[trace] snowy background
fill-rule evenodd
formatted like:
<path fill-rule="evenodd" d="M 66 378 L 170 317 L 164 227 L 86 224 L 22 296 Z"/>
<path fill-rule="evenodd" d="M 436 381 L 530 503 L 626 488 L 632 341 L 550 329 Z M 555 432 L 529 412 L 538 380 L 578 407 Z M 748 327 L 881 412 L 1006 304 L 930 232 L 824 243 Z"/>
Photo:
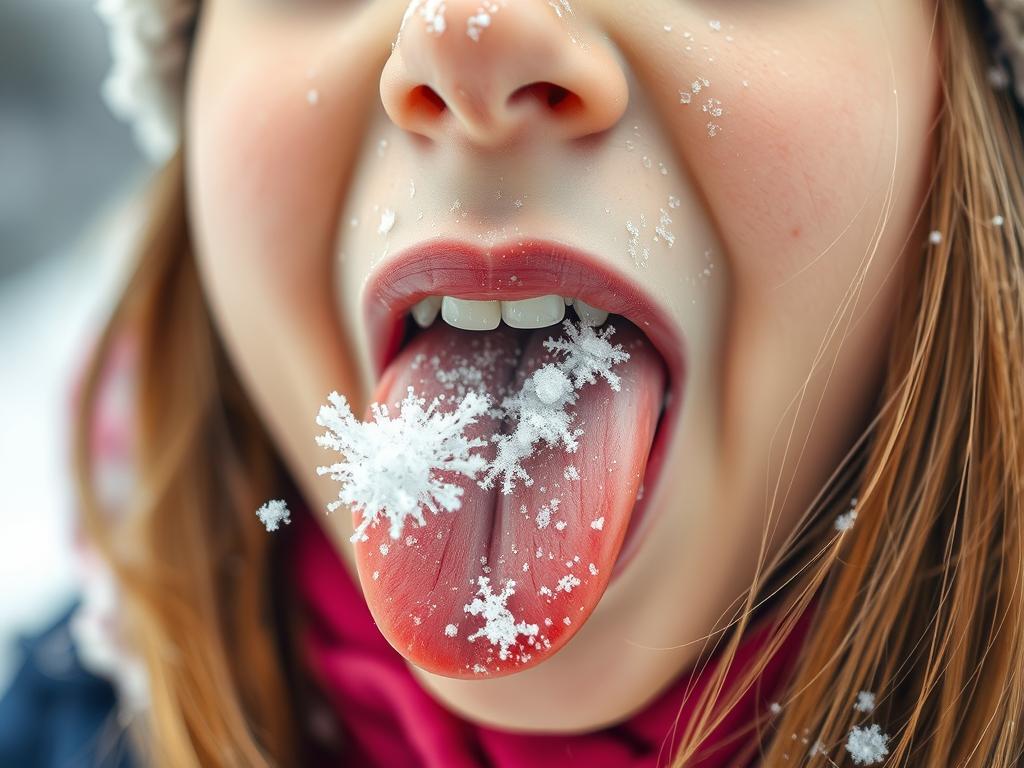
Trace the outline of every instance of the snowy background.
<path fill-rule="evenodd" d="M 0 511 L 0 658 L 0 692 L 5 688 L 16 663 L 16 635 L 41 628 L 66 607 L 76 592 L 70 542 L 73 509 L 68 456 L 70 380 L 124 273 L 127 232 L 110 239 L 111 216 L 123 199 L 133 198 L 146 170 L 125 128 L 110 116 L 98 93 L 109 62 L 105 34 L 88 0 L 3 0 L 0 7 L 0 354 L 0 474 L 4 503 Z"/>

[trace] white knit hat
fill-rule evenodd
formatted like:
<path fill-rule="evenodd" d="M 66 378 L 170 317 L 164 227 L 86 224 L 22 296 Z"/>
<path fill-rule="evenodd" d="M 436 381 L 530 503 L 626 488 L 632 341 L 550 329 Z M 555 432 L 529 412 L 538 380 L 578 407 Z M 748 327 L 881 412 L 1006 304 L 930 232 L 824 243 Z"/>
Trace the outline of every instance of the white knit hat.
<path fill-rule="evenodd" d="M 113 64 L 101 90 L 104 99 L 114 114 L 132 125 L 137 143 L 145 156 L 155 164 L 162 164 L 175 152 L 180 139 L 181 107 L 189 49 L 198 11 L 199 0 L 96 0 L 96 12 L 107 25 Z M 1015 82 L 1015 95 L 1024 106 L 1024 0 L 984 0 L 991 13 L 996 34 L 996 63 L 990 71 L 989 80 L 993 87 L 1004 88 Z M 423 1 L 411 0 L 410 9 Z"/>

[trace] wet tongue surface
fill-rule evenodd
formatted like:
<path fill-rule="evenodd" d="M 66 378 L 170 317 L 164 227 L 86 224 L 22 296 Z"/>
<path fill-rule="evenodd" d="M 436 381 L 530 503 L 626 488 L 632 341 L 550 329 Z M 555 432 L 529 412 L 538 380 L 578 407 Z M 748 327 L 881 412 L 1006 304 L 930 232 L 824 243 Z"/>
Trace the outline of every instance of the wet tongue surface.
<path fill-rule="evenodd" d="M 622 544 L 655 433 L 664 386 L 662 359 L 636 327 L 615 317 L 616 330 L 610 342 L 621 344 L 631 358 L 612 368 L 622 379 L 618 393 L 600 378 L 579 388 L 571 428 L 582 429 L 577 452 L 538 443 L 522 465 L 534 483 L 517 482 L 511 494 L 502 494 L 500 477 L 489 491 L 460 475 L 447 478 L 465 488 L 460 510 L 426 515 L 425 527 L 409 522 L 397 540 L 390 537 L 387 525 L 372 526 L 355 546 L 360 579 L 369 608 L 386 639 L 408 660 L 429 671 L 453 677 L 508 674 L 535 665 L 559 649 L 589 617 L 603 593 Z M 439 321 L 408 343 L 384 373 L 373 400 L 391 406 L 402 399 L 410 385 L 425 400 L 444 396 L 443 411 L 453 410 L 467 390 L 488 394 L 494 404 L 516 391 L 537 368 L 560 359 L 542 346 L 544 339 L 562 336 L 560 326 L 520 332 L 503 326 L 486 333 L 461 331 Z M 470 438 L 511 431 L 516 426 L 489 415 L 466 431 Z M 493 444 L 480 450 L 489 461 L 496 455 Z"/>

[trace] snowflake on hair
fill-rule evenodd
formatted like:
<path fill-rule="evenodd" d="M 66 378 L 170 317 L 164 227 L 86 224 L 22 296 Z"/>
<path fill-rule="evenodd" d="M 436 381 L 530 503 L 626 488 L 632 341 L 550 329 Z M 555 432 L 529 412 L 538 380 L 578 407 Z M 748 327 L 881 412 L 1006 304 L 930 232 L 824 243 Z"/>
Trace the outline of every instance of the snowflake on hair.
<path fill-rule="evenodd" d="M 887 756 L 889 751 L 886 743 L 889 737 L 883 733 L 877 724 L 873 724 L 869 727 L 854 726 L 848 735 L 846 749 L 854 763 L 858 765 L 869 765 L 881 762 Z"/>
<path fill-rule="evenodd" d="M 321 406 L 316 422 L 329 431 L 315 438 L 319 446 L 338 451 L 345 458 L 334 464 L 316 468 L 319 475 L 328 474 L 342 485 L 338 499 L 327 505 L 330 512 L 345 504 L 363 514 L 351 541 L 367 541 L 366 530 L 383 518 L 390 522 L 390 538 L 399 539 L 407 518 L 422 526 L 426 524 L 423 507 L 435 514 L 442 510 L 450 512 L 460 509 L 463 487 L 442 478 L 442 473 L 453 473 L 473 479 L 486 465 L 486 460 L 472 450 L 487 444 L 483 438 L 467 439 L 464 431 L 491 407 L 488 397 L 469 392 L 451 413 L 439 413 L 441 403 L 436 397 L 429 405 L 409 387 L 407 396 L 399 405 L 399 414 L 392 418 L 386 405 L 372 404 L 372 420 L 363 423 L 355 419 L 344 396 L 332 391 L 328 398 L 331 406 Z"/>
<path fill-rule="evenodd" d="M 565 355 L 565 360 L 559 363 L 559 368 L 572 378 L 574 385 L 578 390 L 583 384 L 594 384 L 598 375 L 607 382 L 613 391 L 620 391 L 621 383 L 619 376 L 611 371 L 611 366 L 629 360 L 629 354 L 623 350 L 621 344 L 611 344 L 608 340 L 615 332 L 615 327 L 610 325 L 598 332 L 593 327 L 583 324 L 575 325 L 569 321 L 565 321 L 562 326 L 566 336 L 557 340 L 550 337 L 542 343 L 548 351 Z"/>

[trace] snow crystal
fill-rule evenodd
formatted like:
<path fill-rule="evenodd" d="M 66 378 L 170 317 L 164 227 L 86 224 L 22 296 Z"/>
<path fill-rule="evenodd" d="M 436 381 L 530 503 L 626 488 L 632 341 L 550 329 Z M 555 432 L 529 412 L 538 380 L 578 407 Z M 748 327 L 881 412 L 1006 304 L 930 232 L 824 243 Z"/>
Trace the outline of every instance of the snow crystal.
<path fill-rule="evenodd" d="M 834 523 L 834 527 L 836 531 L 843 532 L 849 531 L 853 527 L 857 517 L 857 499 L 855 496 L 850 503 L 850 507 L 847 512 L 840 514 L 836 519 Z"/>
<path fill-rule="evenodd" d="M 488 640 L 490 644 L 499 646 L 499 659 L 506 660 L 509 656 L 509 648 L 514 644 L 518 635 L 533 636 L 540 630 L 536 624 L 528 624 L 522 621 L 517 623 L 511 612 L 506 606 L 508 598 L 513 595 L 516 584 L 515 580 L 507 580 L 500 593 L 495 594 L 491 588 L 489 578 L 481 575 L 477 581 L 478 586 L 477 595 L 471 603 L 464 606 L 464 611 L 471 616 L 482 616 L 485 624 L 466 639 L 471 642 L 482 637 Z"/>
<path fill-rule="evenodd" d="M 673 247 L 675 240 L 675 235 L 668 229 L 672 222 L 671 217 L 665 209 L 660 209 L 659 223 L 655 231 L 657 235 L 664 239 L 669 247 Z"/>
<path fill-rule="evenodd" d="M 929 239 L 930 243 L 935 244 L 941 243 L 943 237 L 941 231 L 937 230 L 932 230 L 929 235 Z"/>
<path fill-rule="evenodd" d="M 595 576 L 599 573 L 598 569 L 594 563 L 589 563 L 588 567 L 590 574 Z"/>
<path fill-rule="evenodd" d="M 542 343 L 548 351 L 565 357 L 556 363 L 549 363 L 537 370 L 526 380 L 518 393 L 504 399 L 502 409 L 517 423 L 512 433 L 496 434 L 490 439 L 497 444 L 497 454 L 479 484 L 484 489 L 490 489 L 498 477 L 502 476 L 502 494 L 511 494 L 518 479 L 528 486 L 534 482 L 522 466 L 522 461 L 533 454 L 534 446 L 539 442 L 551 447 L 561 446 L 568 452 L 576 452 L 582 430 L 569 430 L 574 414 L 567 410 L 578 400 L 576 391 L 602 377 L 615 392 L 620 390 L 620 379 L 611 369 L 614 365 L 629 360 L 629 355 L 619 344 L 613 345 L 607 339 L 616 332 L 614 326 L 607 326 L 598 332 L 593 327 L 567 320 L 562 325 L 565 336 L 557 340 L 550 337 Z M 565 386 L 571 380 L 572 387 Z"/>
<path fill-rule="evenodd" d="M 627 220 L 626 225 L 627 232 L 629 233 L 629 240 L 627 244 L 627 251 L 636 266 L 643 266 L 649 260 L 649 249 L 640 247 L 640 233 L 639 229 L 631 220 Z"/>
<path fill-rule="evenodd" d="M 556 340 L 550 337 L 542 343 L 548 351 L 563 354 L 566 358 L 559 365 L 562 371 L 571 376 L 574 385 L 578 390 L 584 384 L 595 384 L 597 377 L 603 378 L 613 391 L 620 392 L 621 386 L 620 378 L 610 370 L 615 364 L 627 361 L 630 357 L 620 344 L 612 345 L 608 340 L 615 332 L 615 327 L 609 325 L 598 331 L 593 327 L 581 324 L 577 326 L 567 320 L 563 325 L 566 337 Z"/>
<path fill-rule="evenodd" d="M 771 714 L 776 715 L 780 714 L 782 711 L 782 705 L 778 702 L 772 702 L 769 707 Z"/>
<path fill-rule="evenodd" d="M 554 366 L 544 366 L 532 376 L 537 397 L 546 405 L 550 405 L 562 399 L 572 389 L 572 385 L 565 373 Z"/>
<path fill-rule="evenodd" d="M 855 710 L 866 713 L 870 712 L 876 707 L 876 697 L 874 693 L 870 691 L 860 691 L 857 695 L 857 700 L 854 706 Z"/>
<path fill-rule="evenodd" d="M 492 21 L 491 14 L 498 10 L 497 4 L 492 3 L 488 3 L 479 7 L 476 13 L 467 18 L 467 36 L 471 38 L 474 42 L 478 42 L 483 29 L 489 27 Z"/>
<path fill-rule="evenodd" d="M 443 34 L 446 29 L 445 13 L 446 7 L 445 0 L 412 0 L 404 13 L 396 43 L 400 41 L 401 34 L 408 20 L 416 13 L 424 20 L 426 31 L 430 34 L 437 36 Z"/>
<path fill-rule="evenodd" d="M 456 637 L 458 630 L 457 625 L 451 623 L 445 626 L 444 632 L 447 637 Z"/>
<path fill-rule="evenodd" d="M 577 577 L 571 574 L 567 574 L 561 578 L 556 586 L 555 591 L 563 591 L 567 593 L 570 593 L 574 587 L 580 586 L 581 580 Z"/>
<path fill-rule="evenodd" d="M 311 106 L 316 105 L 319 101 L 319 93 L 317 89 L 309 89 L 306 95 L 307 101 Z"/>
<path fill-rule="evenodd" d="M 569 480 L 579 480 L 580 476 L 577 469 L 574 465 L 570 464 L 566 468 L 563 473 L 564 479 Z"/>
<path fill-rule="evenodd" d="M 280 523 L 290 524 L 290 513 L 284 500 L 269 500 L 258 509 L 256 513 L 260 520 L 265 525 L 267 532 L 272 532 L 278 530 Z"/>
<path fill-rule="evenodd" d="M 597 530 L 602 531 L 605 520 L 604 515 L 590 522 L 591 528 Z"/>
<path fill-rule="evenodd" d="M 1004 217 L 999 214 L 994 215 L 991 220 L 992 225 L 997 227 L 1001 227 L 1004 225 L 1005 221 Z"/>
<path fill-rule="evenodd" d="M 813 744 L 810 750 L 809 754 L 812 758 L 820 754 L 823 755 L 827 754 L 827 750 L 825 744 L 818 738 Z"/>
<path fill-rule="evenodd" d="M 886 744 L 889 737 L 881 731 L 877 724 L 873 724 L 866 728 L 857 726 L 853 727 L 848 735 L 846 748 L 854 763 L 860 765 L 868 765 L 880 762 L 888 755 L 888 748 Z"/>
<path fill-rule="evenodd" d="M 390 209 L 385 209 L 381 215 L 381 220 L 378 229 L 378 234 L 386 236 L 391 230 L 395 222 L 396 215 L 394 211 Z"/>
<path fill-rule="evenodd" d="M 332 391 L 328 398 L 331 406 L 321 406 L 316 423 L 330 431 L 316 437 L 317 445 L 340 452 L 344 459 L 334 464 L 317 468 L 318 475 L 328 474 L 342 485 L 338 499 L 327 505 L 330 512 L 345 504 L 362 513 L 362 519 L 351 540 L 367 540 L 365 531 L 385 516 L 390 522 L 390 537 L 399 539 L 406 520 L 411 517 L 419 526 L 425 525 L 422 506 L 436 514 L 439 510 L 454 511 L 461 507 L 462 487 L 442 479 L 441 474 L 451 472 L 473 478 L 486 466 L 486 459 L 471 451 L 486 444 L 482 438 L 467 439 L 464 431 L 489 409 L 489 400 L 472 392 L 468 392 L 452 413 L 440 413 L 437 397 L 427 406 L 424 398 L 417 397 L 410 386 L 397 416 L 391 419 L 387 406 L 376 403 L 372 405 L 372 420 L 362 423 L 355 419 L 344 396 Z"/>
<path fill-rule="evenodd" d="M 552 514 L 556 512 L 560 503 L 560 499 L 555 498 L 550 501 L 548 505 L 543 506 L 536 516 L 536 521 L 538 529 L 543 530 L 550 524 Z"/>

